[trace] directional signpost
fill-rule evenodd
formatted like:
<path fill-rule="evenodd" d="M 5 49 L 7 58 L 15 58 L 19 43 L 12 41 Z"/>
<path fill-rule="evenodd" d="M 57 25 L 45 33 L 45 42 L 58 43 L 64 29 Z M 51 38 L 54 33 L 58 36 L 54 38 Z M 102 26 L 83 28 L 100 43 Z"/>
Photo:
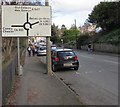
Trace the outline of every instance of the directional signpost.
<path fill-rule="evenodd" d="M 51 7 L 47 5 L 48 6 L 34 6 L 16 5 L 2 5 L 2 37 L 17 37 L 18 43 L 18 72 L 20 69 L 20 64 L 19 47 L 19 37 L 45 37 L 49 38 L 47 44 L 49 45 L 46 47 L 49 47 L 48 53 L 50 53 L 50 47 L 49 43 L 51 34 Z M 51 57 L 50 54 L 47 54 L 48 64 L 47 62 L 48 68 L 48 73 L 51 74 L 51 66 L 50 68 L 51 62 L 50 62 Z"/>
<path fill-rule="evenodd" d="M 36 36 L 51 36 L 51 17 L 50 6 L 31 6 L 15 5 L 3 5 L 2 8 L 2 37 L 19 37 L 17 36 L 21 37 Z"/>

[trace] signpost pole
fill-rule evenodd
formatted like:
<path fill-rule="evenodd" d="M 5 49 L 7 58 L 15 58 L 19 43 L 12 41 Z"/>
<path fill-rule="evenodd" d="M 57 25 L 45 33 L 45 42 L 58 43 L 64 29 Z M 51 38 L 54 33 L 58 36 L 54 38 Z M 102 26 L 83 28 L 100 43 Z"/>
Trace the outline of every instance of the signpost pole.
<path fill-rule="evenodd" d="M 51 64 L 51 54 L 50 41 L 50 37 L 46 37 L 47 49 L 47 56 L 46 61 L 47 59 L 46 63 L 47 61 L 47 71 L 49 75 L 52 75 Z"/>
<path fill-rule="evenodd" d="M 48 37 L 50 36 L 46 37 L 47 51 L 47 56 L 46 61 L 47 59 L 46 63 L 47 61 L 47 73 L 50 75 L 52 75 L 51 64 L 51 50 L 50 41 L 50 37 Z M 49 4 L 48 0 L 45 0 L 45 6 L 49 6 Z"/>

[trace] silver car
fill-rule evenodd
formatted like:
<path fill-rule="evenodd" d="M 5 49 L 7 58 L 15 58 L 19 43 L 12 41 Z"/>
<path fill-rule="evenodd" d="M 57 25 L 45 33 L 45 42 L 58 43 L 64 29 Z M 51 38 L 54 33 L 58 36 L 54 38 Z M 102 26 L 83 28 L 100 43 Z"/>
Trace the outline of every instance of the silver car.
<path fill-rule="evenodd" d="M 46 54 L 46 46 L 40 46 L 39 48 L 38 46 L 37 52 L 37 56 L 45 56 Z"/>
<path fill-rule="evenodd" d="M 53 50 L 57 49 L 56 45 L 51 45 L 51 50 Z"/>

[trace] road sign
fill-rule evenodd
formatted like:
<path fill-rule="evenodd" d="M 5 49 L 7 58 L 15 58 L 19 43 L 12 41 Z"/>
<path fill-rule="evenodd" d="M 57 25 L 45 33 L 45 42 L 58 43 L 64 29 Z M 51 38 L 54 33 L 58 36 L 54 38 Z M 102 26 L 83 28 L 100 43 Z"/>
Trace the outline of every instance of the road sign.
<path fill-rule="evenodd" d="M 51 36 L 51 11 L 50 6 L 31 6 L 15 5 L 3 5 L 2 8 L 2 37 L 20 37 L 37 36 L 35 37 L 44 36 Z"/>

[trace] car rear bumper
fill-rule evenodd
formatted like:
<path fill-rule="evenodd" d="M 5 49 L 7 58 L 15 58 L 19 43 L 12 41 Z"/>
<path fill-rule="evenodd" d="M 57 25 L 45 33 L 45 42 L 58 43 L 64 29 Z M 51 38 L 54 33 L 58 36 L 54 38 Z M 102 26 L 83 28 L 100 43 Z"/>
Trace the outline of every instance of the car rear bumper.
<path fill-rule="evenodd" d="M 68 62 L 70 63 L 56 63 L 54 64 L 56 68 L 72 68 L 79 67 L 79 62 L 70 62 L 72 63 Z"/>
<path fill-rule="evenodd" d="M 37 53 L 37 57 L 38 56 L 46 55 L 46 53 Z"/>

